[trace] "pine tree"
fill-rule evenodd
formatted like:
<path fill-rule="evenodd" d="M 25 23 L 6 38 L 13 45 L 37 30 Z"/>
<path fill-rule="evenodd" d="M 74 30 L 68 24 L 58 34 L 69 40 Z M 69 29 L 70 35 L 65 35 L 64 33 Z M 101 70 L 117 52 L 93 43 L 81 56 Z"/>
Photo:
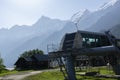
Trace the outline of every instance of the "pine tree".
<path fill-rule="evenodd" d="M 22 55 L 21 53 L 20 57 L 30 57 L 35 54 L 44 54 L 42 50 L 37 49 L 32 49 L 34 50 L 25 51 Z"/>

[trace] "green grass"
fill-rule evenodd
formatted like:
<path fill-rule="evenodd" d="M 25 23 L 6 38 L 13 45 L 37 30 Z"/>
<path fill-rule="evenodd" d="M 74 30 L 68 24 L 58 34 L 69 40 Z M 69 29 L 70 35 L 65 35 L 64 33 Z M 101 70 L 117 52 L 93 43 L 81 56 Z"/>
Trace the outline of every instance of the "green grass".
<path fill-rule="evenodd" d="M 105 78 L 92 77 L 84 76 L 77 76 L 77 80 L 117 80 L 117 79 Z"/>
<path fill-rule="evenodd" d="M 0 76 L 10 75 L 11 74 L 15 74 L 19 72 L 15 70 L 11 70 L 13 71 L 2 71 L 0 74 Z"/>
<path fill-rule="evenodd" d="M 107 67 L 100 67 L 99 70 L 100 70 L 100 74 L 106 74 L 115 75 L 115 74 L 112 69 L 112 68 L 108 70 Z"/>
<path fill-rule="evenodd" d="M 25 72 L 29 72 L 34 70 L 21 71 L 13 70 L 10 71 L 8 70 L 3 70 L 0 74 L 0 76 L 3 76 L 15 74 L 19 74 Z"/>
<path fill-rule="evenodd" d="M 64 80 L 64 78 L 61 72 L 59 71 L 50 71 L 46 72 L 43 72 L 39 74 L 27 77 L 22 80 Z"/>
<path fill-rule="evenodd" d="M 61 72 L 59 71 L 47 71 L 49 72 L 44 72 L 39 74 L 30 76 L 23 79 L 24 80 L 64 80 L 64 78 Z M 84 76 L 76 75 L 77 79 L 78 80 L 118 80 L 116 79 L 104 78 L 92 77 Z M 109 74 L 113 75 L 114 74 L 111 69 L 109 72 L 107 69 L 106 71 L 106 67 L 101 67 L 99 68 L 95 67 L 91 69 L 93 70 L 91 71 L 98 71 L 99 70 L 101 74 Z M 88 72 L 84 70 L 83 70 L 83 72 Z M 78 71 L 77 73 L 79 73 Z"/>
<path fill-rule="evenodd" d="M 104 67 L 92 67 L 89 69 L 87 69 L 85 68 L 80 71 L 79 69 L 76 69 L 76 73 L 78 74 L 88 72 L 95 72 L 93 71 L 98 72 L 101 74 L 105 74 L 114 75 L 115 74 L 112 69 L 112 68 L 108 70 L 106 66 L 102 66 Z"/>

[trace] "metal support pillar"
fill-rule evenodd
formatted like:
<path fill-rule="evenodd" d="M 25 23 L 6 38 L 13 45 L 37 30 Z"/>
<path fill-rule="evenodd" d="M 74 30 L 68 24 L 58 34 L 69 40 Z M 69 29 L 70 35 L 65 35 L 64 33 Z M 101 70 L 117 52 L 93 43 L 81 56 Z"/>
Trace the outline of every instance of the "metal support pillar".
<path fill-rule="evenodd" d="M 117 56 L 113 55 L 109 56 L 109 58 L 111 60 L 109 60 L 114 72 L 115 72 L 116 75 L 120 75 L 120 64 L 119 64 Z"/>
<path fill-rule="evenodd" d="M 116 75 L 120 75 L 120 65 L 118 63 L 114 65 L 112 65 L 113 71 L 114 71 Z"/>
<path fill-rule="evenodd" d="M 67 72 L 68 78 L 68 80 L 76 80 L 76 78 L 74 66 L 74 61 L 72 56 L 68 56 L 67 58 L 66 56 L 66 65 L 65 63 Z"/>

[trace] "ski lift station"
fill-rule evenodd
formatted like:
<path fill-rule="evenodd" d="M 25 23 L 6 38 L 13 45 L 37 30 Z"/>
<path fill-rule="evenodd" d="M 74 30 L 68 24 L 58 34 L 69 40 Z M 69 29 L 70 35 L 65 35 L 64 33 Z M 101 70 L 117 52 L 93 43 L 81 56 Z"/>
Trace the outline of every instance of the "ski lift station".
<path fill-rule="evenodd" d="M 98 56 L 107 57 L 108 60 L 107 60 L 111 65 L 116 75 L 120 75 L 120 66 L 118 61 L 119 61 L 120 52 L 120 48 L 118 43 L 119 43 L 120 40 L 115 38 L 109 31 L 107 31 L 104 33 L 91 32 L 85 31 L 78 31 L 76 32 L 70 33 L 66 33 L 63 37 L 61 41 L 60 46 L 58 51 L 54 51 L 50 52 L 49 53 L 50 58 L 56 59 L 60 59 L 58 61 L 59 63 L 63 63 L 62 60 L 63 62 L 62 58 L 66 59 L 65 60 L 65 68 L 67 75 L 66 77 L 65 75 L 65 80 L 78 80 L 76 79 L 75 70 L 75 64 L 74 66 L 75 61 L 78 56 L 89 56 L 87 57 L 94 56 Z M 60 65 L 59 65 L 60 67 L 62 66 Z"/>

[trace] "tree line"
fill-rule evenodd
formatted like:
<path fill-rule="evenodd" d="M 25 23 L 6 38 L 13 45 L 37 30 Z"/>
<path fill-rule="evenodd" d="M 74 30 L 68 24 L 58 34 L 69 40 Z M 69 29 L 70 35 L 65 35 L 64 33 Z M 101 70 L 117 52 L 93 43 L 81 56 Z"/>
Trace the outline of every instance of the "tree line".
<path fill-rule="evenodd" d="M 42 50 L 37 49 L 33 49 L 33 50 L 26 51 L 19 56 L 25 58 L 26 57 L 30 57 L 35 54 L 44 54 Z"/>

